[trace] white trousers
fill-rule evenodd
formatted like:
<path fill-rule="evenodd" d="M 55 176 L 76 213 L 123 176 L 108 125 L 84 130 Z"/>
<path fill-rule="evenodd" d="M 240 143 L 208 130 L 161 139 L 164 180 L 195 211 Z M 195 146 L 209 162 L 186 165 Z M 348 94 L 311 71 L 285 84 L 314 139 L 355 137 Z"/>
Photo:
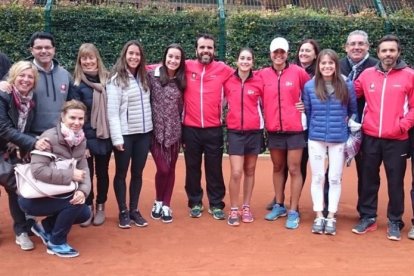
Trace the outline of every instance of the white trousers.
<path fill-rule="evenodd" d="M 344 153 L 344 149 L 345 143 L 329 143 L 318 141 L 309 140 L 308 143 L 309 160 L 312 172 L 311 193 L 313 204 L 313 210 L 317 212 L 323 211 L 324 203 L 324 187 L 326 168 L 326 158 L 328 154 L 329 166 L 328 178 L 329 180 L 329 192 L 328 196 L 329 202 L 328 207 L 328 211 L 333 213 L 337 212 L 341 191 L 341 181 L 345 158 Z"/>

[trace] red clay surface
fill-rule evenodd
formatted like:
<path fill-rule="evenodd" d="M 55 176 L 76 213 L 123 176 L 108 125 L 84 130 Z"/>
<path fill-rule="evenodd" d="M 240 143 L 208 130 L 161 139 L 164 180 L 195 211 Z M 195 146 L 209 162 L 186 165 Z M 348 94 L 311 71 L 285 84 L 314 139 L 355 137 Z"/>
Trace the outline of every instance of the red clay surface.
<path fill-rule="evenodd" d="M 36 247 L 34 251 L 24 252 L 15 244 L 7 204 L 7 197 L 4 191 L 0 202 L 0 275 L 200 275 L 413 275 L 414 263 L 412 259 L 414 252 L 414 241 L 407 239 L 407 232 L 410 227 L 411 209 L 409 194 L 411 179 L 408 166 L 406 176 L 406 210 L 404 218 L 407 225 L 402 232 L 402 240 L 398 242 L 389 241 L 386 237 L 386 210 L 387 202 L 385 177 L 382 170 L 382 183 L 380 194 L 378 218 L 379 226 L 377 231 L 359 236 L 351 232 L 352 226 L 357 222 L 355 170 L 353 166 L 344 170 L 342 195 L 339 210 L 336 236 L 317 235 L 310 233 L 314 216 L 311 203 L 309 179 L 307 179 L 300 202 L 301 224 L 297 230 L 288 230 L 284 228 L 285 218 L 270 223 L 263 219 L 266 212 L 264 207 L 273 196 L 273 189 L 271 183 L 271 162 L 268 157 L 259 158 L 256 174 L 256 186 L 253 194 L 252 207 L 256 220 L 250 224 L 243 224 L 238 227 L 229 227 L 225 221 L 216 221 L 206 211 L 200 219 L 189 218 L 188 214 L 184 184 L 185 167 L 183 157 L 178 158 L 176 184 L 172 203 L 174 222 L 169 224 L 151 220 L 149 215 L 154 198 L 154 180 L 155 166 L 150 156 L 144 174 L 144 183 L 139 206 L 150 225 L 145 228 L 133 227 L 127 231 L 117 227 L 117 219 L 118 213 L 112 187 L 110 191 L 107 206 L 107 220 L 104 226 L 83 228 L 74 226 L 69 236 L 69 243 L 80 251 L 80 256 L 73 259 L 63 259 L 47 254 L 44 246 L 37 237 L 33 237 Z M 229 159 L 224 157 L 223 168 L 226 184 L 229 178 Z M 112 179 L 114 170 L 112 159 L 111 174 Z M 230 202 L 227 194 L 225 201 Z M 205 197 L 204 206 L 208 204 Z"/>

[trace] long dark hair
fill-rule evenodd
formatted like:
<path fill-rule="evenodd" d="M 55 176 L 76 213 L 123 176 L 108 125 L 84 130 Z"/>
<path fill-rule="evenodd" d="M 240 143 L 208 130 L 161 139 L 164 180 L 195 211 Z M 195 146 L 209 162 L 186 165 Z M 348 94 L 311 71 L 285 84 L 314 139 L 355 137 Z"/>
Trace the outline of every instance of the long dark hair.
<path fill-rule="evenodd" d="M 177 86 L 181 92 L 185 92 L 184 91 L 186 87 L 185 64 L 185 54 L 183 48 L 178 44 L 174 43 L 167 46 L 167 47 L 164 52 L 162 60 L 162 65 L 160 68 L 160 82 L 162 86 L 164 86 L 168 84 L 170 80 L 170 79 L 167 72 L 166 62 L 167 54 L 170 48 L 171 49 L 177 49 L 180 51 L 181 55 L 180 65 L 179 66 L 175 73 L 175 79 L 174 79 L 177 85 Z"/>
<path fill-rule="evenodd" d="M 335 96 L 343 105 L 347 105 L 349 100 L 348 91 L 345 81 L 340 72 L 339 62 L 339 58 L 337 54 L 334 50 L 330 49 L 323 49 L 319 54 L 316 61 L 315 82 L 315 93 L 318 98 L 323 101 L 327 100 L 328 96 L 326 90 L 326 86 L 325 88 L 326 83 L 321 74 L 319 66 L 322 57 L 327 56 L 333 60 L 335 64 L 335 71 L 332 77 L 332 84 L 334 91 Z"/>
<path fill-rule="evenodd" d="M 141 57 L 140 62 L 137 69 L 137 75 L 143 86 L 146 91 L 150 90 L 149 89 L 147 77 L 146 65 L 146 61 L 145 56 L 142 45 L 136 40 L 131 40 L 124 45 L 122 49 L 119 57 L 111 72 L 111 77 L 116 75 L 115 80 L 115 84 L 125 89 L 128 85 L 129 81 L 129 77 L 127 67 L 126 54 L 128 49 L 131 45 L 135 45 L 139 48 Z"/>

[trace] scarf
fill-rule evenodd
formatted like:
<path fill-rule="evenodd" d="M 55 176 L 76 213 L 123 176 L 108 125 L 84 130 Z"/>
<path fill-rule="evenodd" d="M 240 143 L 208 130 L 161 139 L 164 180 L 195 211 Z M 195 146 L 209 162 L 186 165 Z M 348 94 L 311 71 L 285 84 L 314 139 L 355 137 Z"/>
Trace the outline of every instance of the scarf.
<path fill-rule="evenodd" d="M 64 139 L 70 147 L 77 146 L 83 141 L 85 137 L 84 133 L 82 129 L 76 133 L 65 125 L 65 124 L 61 122 L 60 127 L 61 125 L 61 132 L 64 138 Z"/>
<path fill-rule="evenodd" d="M 93 98 L 91 114 L 91 127 L 96 130 L 96 134 L 97 138 L 101 139 L 105 139 L 109 138 L 109 128 L 107 112 L 107 96 L 105 88 L 101 83 L 95 83 L 88 80 L 84 73 L 85 73 L 91 76 L 97 76 L 98 72 L 97 70 L 95 71 L 87 71 L 81 72 L 81 80 L 87 85 L 93 89 Z"/>
<path fill-rule="evenodd" d="M 352 67 L 352 69 L 348 76 L 348 80 L 354 81 L 356 78 L 363 70 L 362 64 L 369 58 L 369 53 L 367 53 L 365 57 L 360 61 L 357 63 L 355 63 L 347 56 L 348 61 Z"/>
<path fill-rule="evenodd" d="M 16 88 L 14 85 L 11 93 L 13 98 L 14 103 L 17 108 L 19 116 L 18 119 L 18 123 L 17 127 L 20 132 L 24 132 L 25 127 L 27 122 L 27 120 L 30 110 L 32 110 L 35 104 L 34 105 L 33 97 L 33 93 L 34 92 L 30 91 L 27 96 L 23 96 Z"/>

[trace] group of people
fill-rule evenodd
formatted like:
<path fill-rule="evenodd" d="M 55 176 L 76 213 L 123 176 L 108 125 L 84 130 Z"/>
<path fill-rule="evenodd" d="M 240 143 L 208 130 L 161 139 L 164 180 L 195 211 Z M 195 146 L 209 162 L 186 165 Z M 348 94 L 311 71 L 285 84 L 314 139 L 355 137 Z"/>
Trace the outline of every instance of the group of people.
<path fill-rule="evenodd" d="M 86 42 L 79 47 L 73 76 L 55 60 L 55 39 L 50 33 L 35 32 L 29 42 L 32 58 L 10 65 L 5 56 L 0 56 L 1 72 L 8 75 L 0 83 L 0 148 L 2 155 L 19 155 L 18 162 L 30 160 L 34 178 L 61 186 L 73 181 L 79 182 L 79 189 L 71 194 L 55 198 L 26 199 L 18 195 L 15 189 L 7 189 L 17 243 L 24 251 L 35 248 L 29 237 L 30 231 L 40 237 L 50 253 L 62 257 L 75 257 L 80 253 L 67 243 L 67 236 L 73 224 L 100 226 L 105 222 L 105 207 L 109 186 L 108 167 L 113 152 L 115 160 L 114 190 L 119 210 L 119 228 L 127 229 L 133 223 L 140 228 L 149 225 L 139 210 L 139 199 L 142 186 L 142 176 L 148 153 L 152 154 L 157 169 L 155 177 L 155 197 L 150 217 L 170 224 L 173 220 L 171 201 L 175 180 L 175 167 L 181 147 L 184 153 L 186 173 L 185 182 L 190 217 L 199 218 L 204 211 L 201 166 L 204 158 L 208 211 L 214 219 L 226 221 L 231 226 L 254 222 L 254 216 L 250 207 L 258 155 L 268 147 L 273 165 L 272 179 L 275 193 L 265 219 L 271 221 L 287 216 L 285 228 L 296 229 L 300 223 L 299 203 L 309 161 L 312 175 L 311 190 L 315 218 L 312 233 L 335 235 L 346 146 L 350 132 L 362 130 L 364 136 L 361 153 L 355 157 L 358 176 L 358 211 L 361 219 L 352 231 L 359 235 L 376 229 L 377 196 L 380 182 L 379 169 L 382 160 L 386 169 L 389 199 L 387 237 L 392 240 L 400 240 L 404 199 L 404 176 L 407 158 L 413 153 L 414 143 L 409 143 L 409 131 L 414 125 L 414 72 L 401 59 L 400 39 L 393 35 L 386 35 L 378 43 L 377 53 L 379 60 L 370 57 L 368 35 L 363 31 L 357 30 L 349 34 L 345 45 L 346 57 L 341 59 L 332 49 L 321 50 L 316 40 L 306 39 L 299 45 L 294 64 L 288 62 L 289 44 L 283 36 L 273 39 L 269 48 L 270 66 L 254 71 L 254 51 L 244 47 L 237 53 L 236 70 L 215 58 L 215 38 L 207 33 L 197 36 L 195 46 L 196 60 L 187 60 L 180 44 L 171 44 L 165 50 L 160 64 L 148 65 L 143 47 L 139 41 L 131 40 L 124 45 L 117 61 L 110 72 L 106 69 L 96 46 Z M 229 185 L 230 209 L 228 216 L 224 213 L 226 189 L 222 171 L 224 112 L 225 118 L 227 147 L 231 168 Z M 51 158 L 29 154 L 34 149 L 51 152 L 63 159 L 74 158 L 79 162 L 73 171 L 57 170 L 50 167 Z M 285 187 L 289 175 L 291 187 L 290 203 L 285 205 Z M 243 196 L 241 206 L 239 196 L 243 180 Z M 96 176 L 96 201 L 92 183 Z M 414 227 L 409 232 L 409 238 L 414 239 Z M 130 167 L 130 184 L 125 183 Z M 38 216 L 46 216 L 41 222 L 35 222 Z"/>

